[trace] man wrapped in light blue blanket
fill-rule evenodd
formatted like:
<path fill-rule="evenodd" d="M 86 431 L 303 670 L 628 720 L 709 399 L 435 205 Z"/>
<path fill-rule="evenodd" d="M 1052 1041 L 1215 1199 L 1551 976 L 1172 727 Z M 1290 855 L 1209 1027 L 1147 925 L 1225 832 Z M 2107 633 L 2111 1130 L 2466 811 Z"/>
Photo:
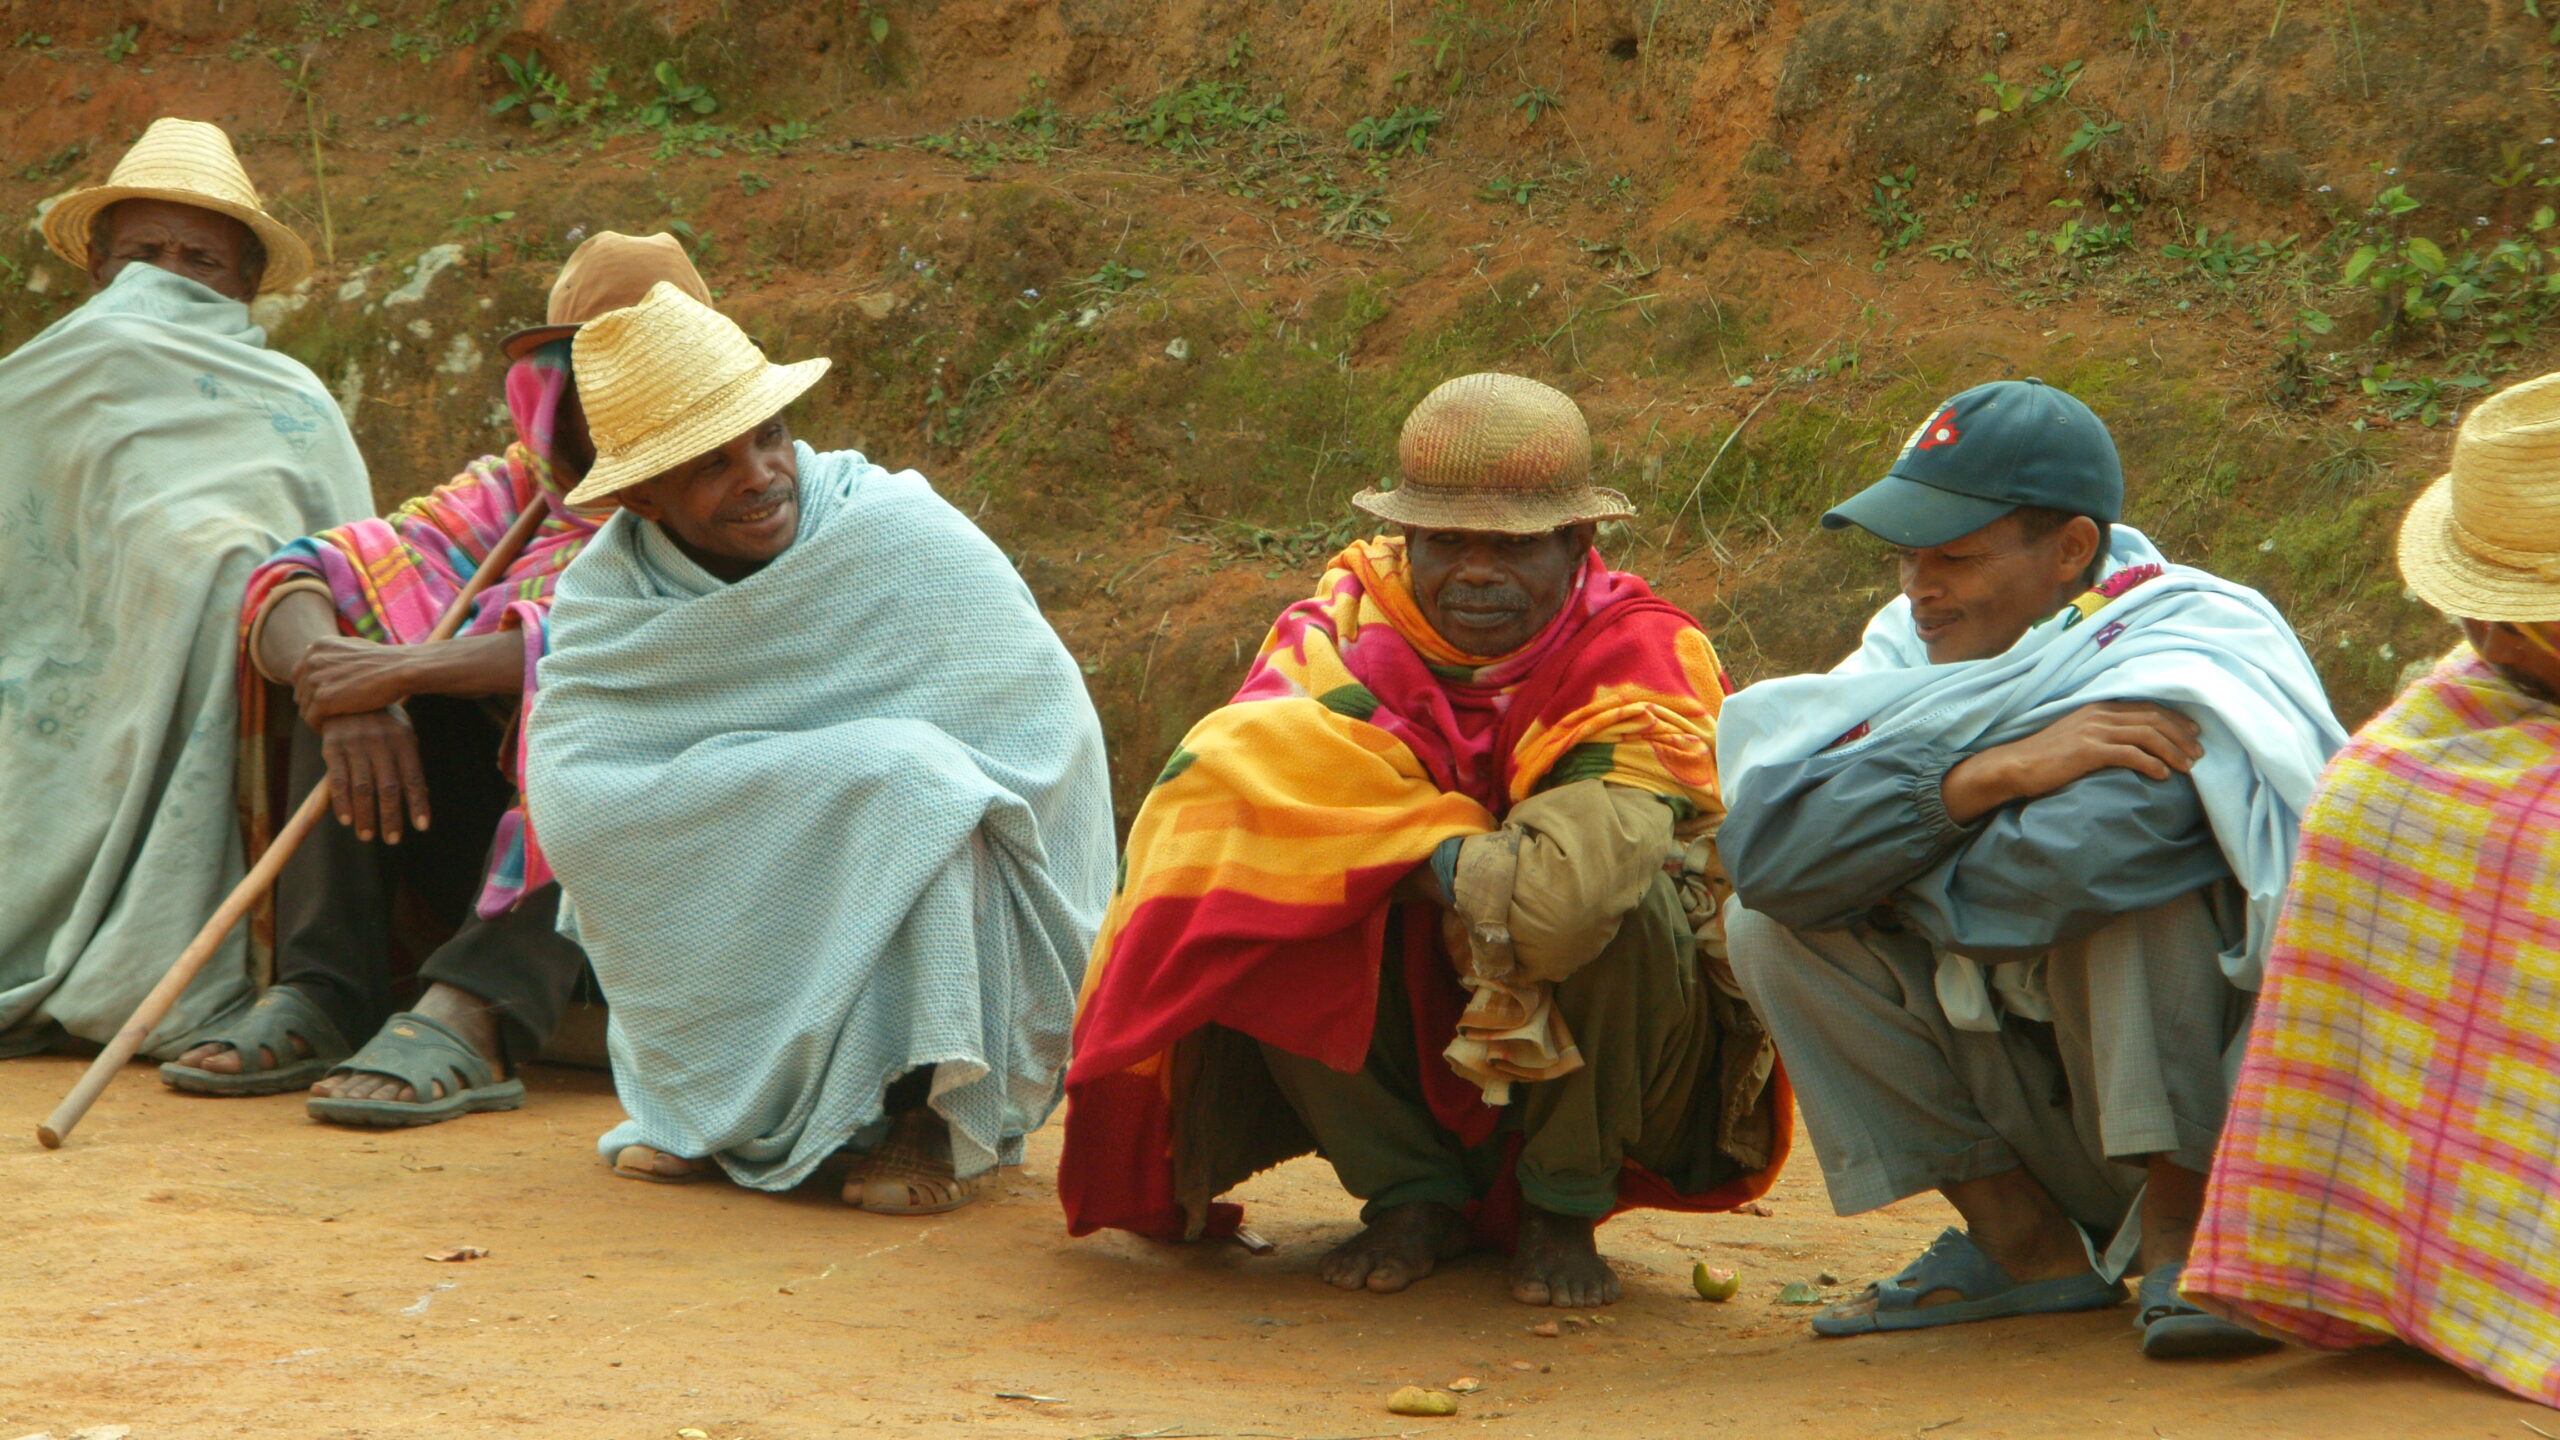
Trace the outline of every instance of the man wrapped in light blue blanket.
<path fill-rule="evenodd" d="M 1836 1208 L 1845 1216 L 1937 1189 L 1966 1219 L 1899 1275 L 1815 1318 L 1817 1332 L 1838 1335 L 2116 1305 L 2128 1267 L 2144 1274 L 2138 1324 L 2150 1355 L 2242 1353 L 2271 1343 L 2186 1305 L 2176 1293 L 2228 1095 L 2228 1077 L 2290 870 L 2300 813 L 2327 758 L 2344 740 L 2305 652 L 2283 618 L 2257 593 L 2165 558 L 2120 518 L 2123 478 L 2112 440 L 2090 409 L 2062 391 L 2027 380 L 1980 385 L 1946 402 L 1912 437 L 1887 477 L 1824 517 L 1827 527 L 1861 526 L 1896 547 L 1903 595 L 1874 617 L 1858 651 L 1831 672 L 1765 682 L 1728 700 L 1718 751 L 1730 812 L 1718 842 L 1737 895 L 1727 918 L 1732 961 L 1788 1066 Z"/>
<path fill-rule="evenodd" d="M 246 302 L 309 274 L 309 253 L 292 231 L 266 214 L 222 131 L 208 124 L 163 118 L 145 133 L 104 184 L 73 192 L 47 212 L 43 231 L 58 255 L 82 267 L 100 291 L 0 361 L 0 829 L 9 881 L 0 891 L 0 1057 L 34 1052 L 69 1036 L 110 1040 L 244 872 L 236 798 L 238 607 L 252 570 L 287 539 L 371 513 L 367 470 L 336 402 L 306 366 L 269 348 Z M 143 1044 L 154 1055 L 255 995 L 245 934 L 235 931 Z"/>
<path fill-rule="evenodd" d="M 599 1142 L 620 1175 L 680 1181 L 720 1167 L 740 1183 L 774 1191 L 797 1185 L 839 1149 L 855 1149 L 844 1199 L 880 1214 L 932 1214 L 969 1203 L 1058 1103 L 1077 985 L 1114 876 L 1114 842 L 1102 736 L 1079 671 L 1003 554 L 919 477 L 793 443 L 779 413 L 828 367 L 825 359 L 775 366 L 729 321 L 663 282 L 640 303 L 585 325 L 573 355 L 597 458 L 570 502 L 621 506 L 560 580 L 527 737 L 527 813 L 564 892 L 563 927 L 584 945 L 610 1005 L 609 1049 L 627 1120 Z"/>

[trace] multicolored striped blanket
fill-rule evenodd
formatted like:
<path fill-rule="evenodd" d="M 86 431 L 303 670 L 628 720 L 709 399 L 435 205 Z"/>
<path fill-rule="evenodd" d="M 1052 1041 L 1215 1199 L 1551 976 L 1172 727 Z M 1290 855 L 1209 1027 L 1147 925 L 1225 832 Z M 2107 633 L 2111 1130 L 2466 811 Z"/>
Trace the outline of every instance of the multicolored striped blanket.
<path fill-rule="evenodd" d="M 569 339 L 548 343 L 509 367 L 504 393 L 519 436 L 503 457 L 482 457 L 431 494 L 411 500 L 388 518 L 363 520 L 294 541 L 253 574 L 243 604 L 241 634 L 244 655 L 256 620 L 279 590 L 315 579 L 327 587 L 344 633 L 388 645 L 423 640 L 490 551 L 536 496 L 548 496 L 552 511 L 500 580 L 484 589 L 460 635 L 469 638 L 520 628 L 526 635 L 522 693 L 528 702 L 537 690 L 537 664 L 548 649 L 548 612 L 558 576 L 585 546 L 601 520 L 569 511 L 564 495 L 579 477 L 561 464 L 554 427 L 572 386 Z M 494 917 L 552 878 L 518 798 L 500 821 L 477 911 Z M 271 812 L 253 803 L 266 789 L 251 785 L 250 854 L 261 852 L 270 836 Z M 240 665 L 245 713 L 256 715 L 266 696 L 254 666 Z M 501 761 L 521 787 L 520 746 L 512 741 Z"/>
<path fill-rule="evenodd" d="M 1426 622 L 1409 587 L 1402 540 L 1355 543 L 1333 560 L 1313 596 L 1281 614 L 1235 700 L 1198 722 L 1175 751 L 1131 826 L 1120 886 L 1098 938 L 1077 1026 L 1060 1190 L 1074 1234 L 1111 1226 L 1170 1240 L 1232 1232 L 1242 1211 L 1212 1197 L 1277 1154 L 1224 1165 L 1193 1152 L 1212 1122 L 1232 1123 L 1248 1098 L 1194 1124 L 1193 1105 L 1211 1089 L 1191 1042 L 1213 1026 L 1353 1071 L 1368 1053 L 1393 888 L 1445 839 L 1493 831 L 1511 804 L 1549 786 L 1592 777 L 1662 795 L 1686 818 L 1720 817 L 1713 739 L 1725 685 L 1712 646 L 1691 617 L 1591 554 L 1561 615 L 1524 650 L 1491 661 L 1452 650 Z M 1448 1044 L 1467 1001 L 1428 907 L 1407 907 L 1404 951 L 1421 1053 L 1435 1057 Z M 1489 1137 L 1501 1112 L 1447 1066 L 1423 1066 L 1434 1115 L 1471 1144 Z M 1706 1197 L 1679 1197 L 1630 1173 L 1621 1195 L 1684 1208 L 1728 1208 L 1765 1190 L 1768 1172 Z"/>
<path fill-rule="evenodd" d="M 2405 1341 L 2518 1394 L 2554 1406 L 2560 1399 L 2560 1056 L 2560 708 L 2509 683 L 2463 646 L 2357 735 L 2330 766 L 2303 824 L 2303 841 L 2184 1283 L 2188 1295 L 2257 1326 L 2324 1349 Z"/>

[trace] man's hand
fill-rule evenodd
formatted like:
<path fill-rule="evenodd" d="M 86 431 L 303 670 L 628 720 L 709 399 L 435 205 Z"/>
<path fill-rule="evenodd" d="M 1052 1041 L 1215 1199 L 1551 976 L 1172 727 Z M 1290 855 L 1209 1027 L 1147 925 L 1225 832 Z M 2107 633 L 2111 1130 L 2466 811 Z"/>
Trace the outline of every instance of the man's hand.
<path fill-rule="evenodd" d="M 385 708 L 326 717 L 318 723 L 333 808 L 339 822 L 352 828 L 361 839 L 372 840 L 378 833 L 387 844 L 398 844 L 406 830 L 427 831 L 431 821 L 428 792 L 414 732 L 406 717 L 395 709 Z"/>
<path fill-rule="evenodd" d="M 379 712 L 419 691 L 413 672 L 414 650 L 349 637 L 333 636 L 313 641 L 304 649 L 293 673 L 294 699 L 304 721 L 316 730 L 333 717 Z"/>
<path fill-rule="evenodd" d="M 2084 705 L 2033 736 L 1976 753 L 1949 769 L 1942 783 L 1942 798 L 1950 819 L 1963 826 L 2007 803 L 2043 797 L 2102 768 L 2126 768 L 2158 781 L 2190 770 L 2203 753 L 2198 725 L 2182 714 L 2154 703 L 2115 701 Z"/>

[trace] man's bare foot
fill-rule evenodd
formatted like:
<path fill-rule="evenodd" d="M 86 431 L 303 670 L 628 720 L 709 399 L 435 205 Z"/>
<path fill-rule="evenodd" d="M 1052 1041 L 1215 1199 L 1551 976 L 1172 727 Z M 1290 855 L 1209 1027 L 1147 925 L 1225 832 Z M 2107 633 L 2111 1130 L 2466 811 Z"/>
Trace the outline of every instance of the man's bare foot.
<path fill-rule="evenodd" d="M 414 1012 L 444 1024 L 468 1042 L 488 1062 L 497 1078 L 507 1078 L 495 1007 L 483 999 L 440 982 L 430 987 L 413 1008 Z M 394 1078 L 377 1074 L 351 1073 L 326 1077 L 312 1085 L 311 1094 L 325 1099 L 368 1100 L 408 1103 L 443 1098 L 447 1091 L 442 1081 L 436 1082 L 435 1094 L 421 1098 L 413 1087 Z"/>
<path fill-rule="evenodd" d="M 636 1144 L 623 1147 L 617 1154 L 612 1167 L 615 1174 L 628 1178 L 664 1183 L 678 1183 L 696 1178 L 705 1172 L 709 1162 L 687 1158 Z"/>
<path fill-rule="evenodd" d="M 1621 1282 L 1595 1246 L 1596 1220 L 1559 1215 L 1523 1204 L 1511 1269 L 1513 1298 L 1526 1304 L 1582 1308 L 1614 1303 L 1621 1297 Z"/>
<path fill-rule="evenodd" d="M 216 1074 L 235 1075 L 243 1072 L 241 1054 L 228 1043 L 207 1043 L 193 1047 L 178 1058 L 176 1064 Z M 313 1052 L 308 1042 L 298 1033 L 289 1036 L 293 1053 L 290 1057 L 277 1057 L 269 1046 L 259 1046 L 257 1070 L 277 1070 L 292 1060 L 308 1059 Z"/>
<path fill-rule="evenodd" d="M 1464 1253 L 1468 1242 L 1465 1220 L 1457 1209 L 1435 1202 L 1416 1202 L 1387 1208 L 1359 1233 L 1330 1252 L 1319 1265 L 1320 1278 L 1339 1288 L 1391 1294 L 1432 1273 L 1438 1264 Z"/>

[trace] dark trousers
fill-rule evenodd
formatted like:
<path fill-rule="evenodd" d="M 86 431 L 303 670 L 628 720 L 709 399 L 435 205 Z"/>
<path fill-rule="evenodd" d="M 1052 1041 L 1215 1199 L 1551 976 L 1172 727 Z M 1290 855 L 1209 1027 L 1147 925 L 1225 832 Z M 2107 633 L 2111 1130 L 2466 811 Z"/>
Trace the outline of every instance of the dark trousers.
<path fill-rule="evenodd" d="M 586 965 L 582 950 L 555 931 L 559 887 L 546 884 L 497 917 L 480 918 L 475 909 L 496 824 L 514 799 L 512 786 L 498 765 L 504 727 L 477 701 L 422 695 L 408 701 L 434 819 L 429 831 L 408 833 L 397 847 L 363 840 L 332 816 L 323 819 L 283 868 L 276 889 L 276 977 L 314 1000 L 352 1044 L 361 1046 L 393 1012 L 393 894 L 406 883 L 440 920 L 459 921 L 459 929 L 418 969 L 421 982 L 452 985 L 495 1005 L 510 1062 L 530 1061 L 554 1030 Z M 327 776 L 319 735 L 297 720 L 291 758 L 290 803 L 297 804 Z"/>

